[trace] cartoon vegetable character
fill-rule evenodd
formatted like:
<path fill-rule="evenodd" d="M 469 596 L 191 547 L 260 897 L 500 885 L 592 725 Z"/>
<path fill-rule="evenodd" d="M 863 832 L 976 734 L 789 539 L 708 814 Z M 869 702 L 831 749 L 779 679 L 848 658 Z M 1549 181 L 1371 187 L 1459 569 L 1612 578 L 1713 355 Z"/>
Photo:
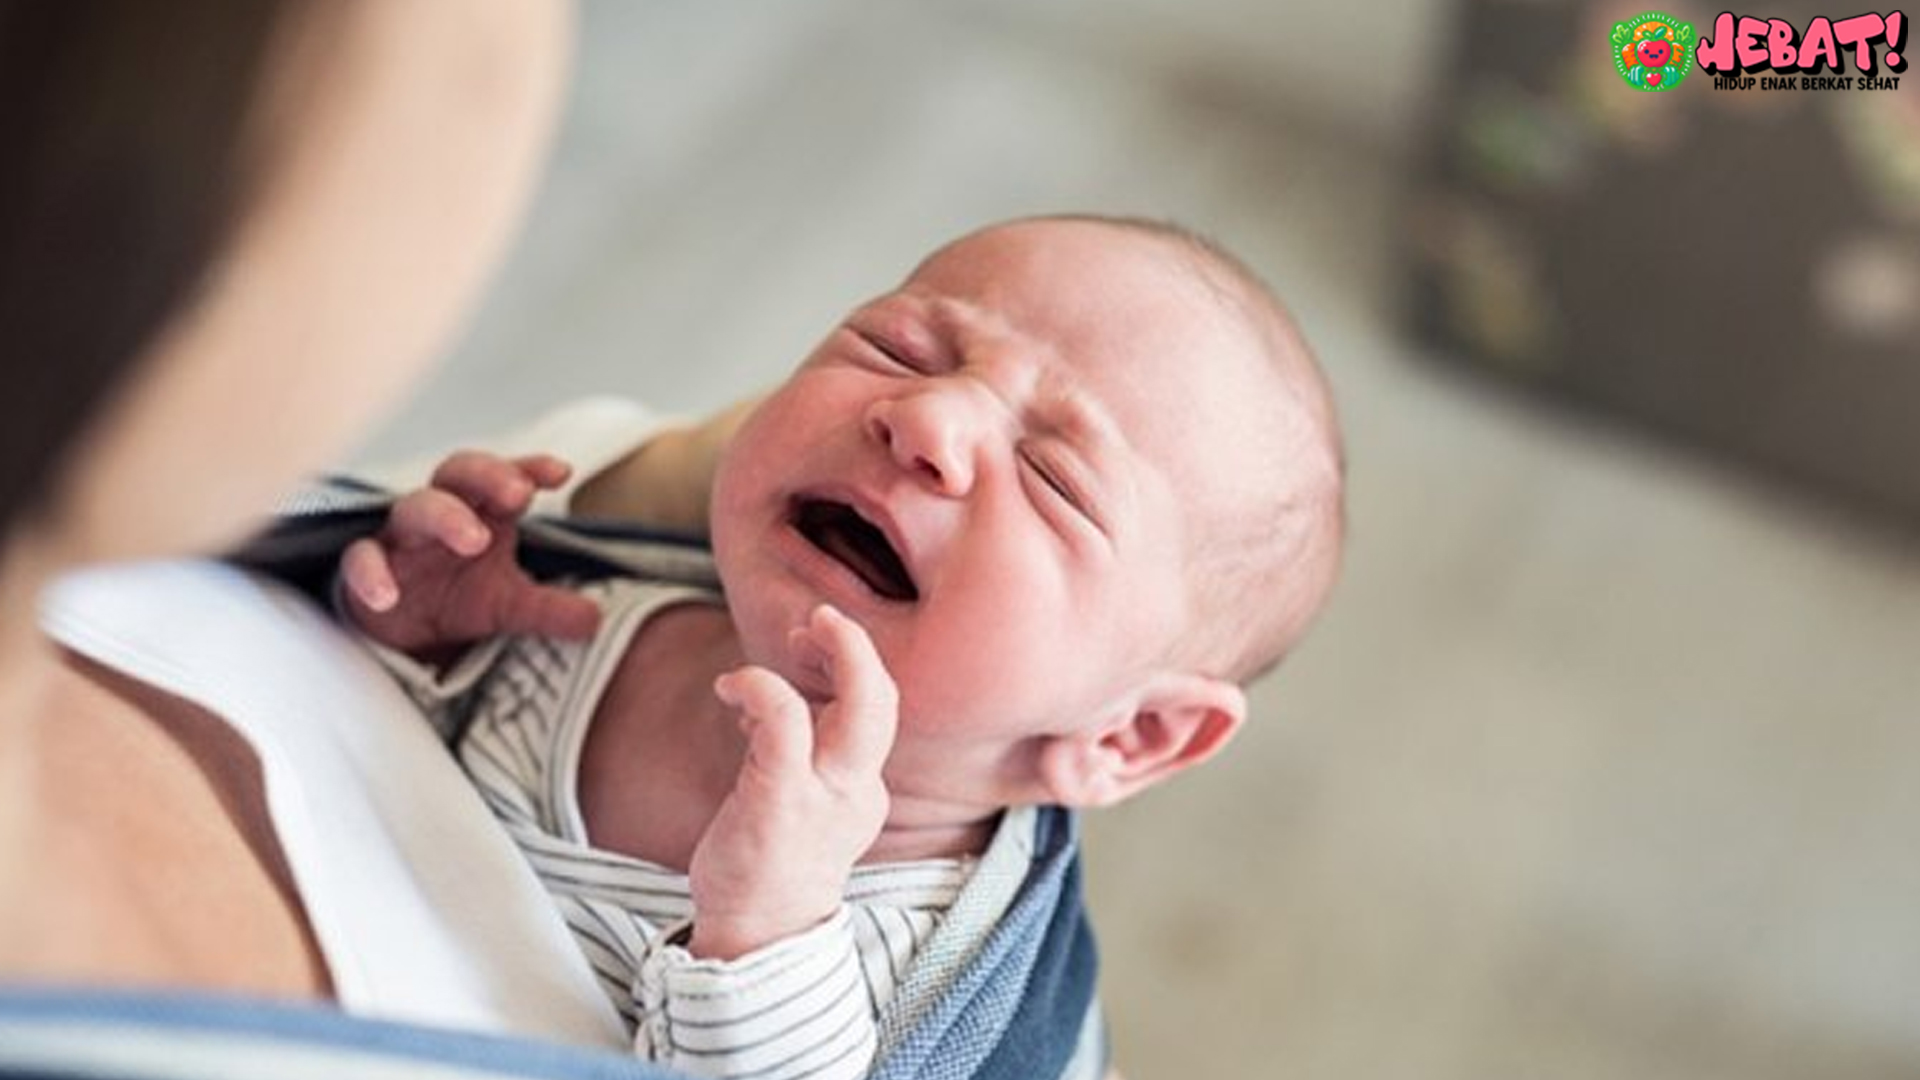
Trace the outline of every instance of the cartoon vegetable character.
<path fill-rule="evenodd" d="M 1689 49 L 1693 36 L 1691 25 L 1680 24 L 1678 30 L 1667 22 L 1643 16 L 1636 24 L 1621 23 L 1615 25 L 1611 36 L 1618 53 L 1617 65 L 1628 82 L 1637 87 L 1650 90 L 1669 88 L 1680 81 L 1690 60 Z"/>

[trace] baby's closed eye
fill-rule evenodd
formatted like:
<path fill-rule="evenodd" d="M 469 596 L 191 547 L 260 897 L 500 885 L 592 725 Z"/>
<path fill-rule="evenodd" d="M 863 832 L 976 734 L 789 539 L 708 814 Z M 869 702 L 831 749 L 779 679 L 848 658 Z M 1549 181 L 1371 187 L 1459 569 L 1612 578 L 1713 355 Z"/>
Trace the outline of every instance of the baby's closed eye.
<path fill-rule="evenodd" d="M 926 369 L 923 361 L 918 360 L 909 350 L 895 343 L 885 336 L 858 328 L 851 328 L 854 335 L 885 362 L 893 366 L 910 371 L 924 373 Z"/>
<path fill-rule="evenodd" d="M 1088 524 L 1100 529 L 1101 524 L 1094 511 L 1092 502 L 1076 466 L 1064 455 L 1050 450 L 1041 444 L 1027 443 L 1020 448 L 1020 458 L 1027 471 L 1035 478 L 1043 489 L 1045 496 L 1056 500 Z"/>

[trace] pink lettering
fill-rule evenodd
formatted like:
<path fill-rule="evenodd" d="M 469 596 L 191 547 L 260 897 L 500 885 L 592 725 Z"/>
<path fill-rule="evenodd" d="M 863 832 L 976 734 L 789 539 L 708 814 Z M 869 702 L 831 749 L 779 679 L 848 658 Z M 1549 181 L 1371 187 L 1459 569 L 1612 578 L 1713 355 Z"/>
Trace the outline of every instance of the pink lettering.
<path fill-rule="evenodd" d="M 1769 22 L 1750 16 L 1742 16 L 1739 21 L 1735 50 L 1742 68 L 1753 70 L 1765 70 L 1769 65 L 1769 52 L 1762 42 L 1770 27 Z"/>
<path fill-rule="evenodd" d="M 1836 42 L 1842 47 L 1853 45 L 1855 68 L 1863 73 L 1875 71 L 1872 43 L 1880 38 L 1886 30 L 1886 21 L 1878 14 L 1870 12 L 1836 22 L 1833 27 Z"/>
<path fill-rule="evenodd" d="M 1883 59 L 1889 70 L 1897 73 L 1905 70 L 1907 64 L 1900 51 L 1905 47 L 1909 23 L 1901 10 L 1882 15 L 1868 12 L 1835 21 L 1821 15 L 1810 20 L 1803 36 L 1797 33 L 1794 24 L 1782 18 L 1765 19 L 1723 11 L 1716 17 L 1711 37 L 1701 36 L 1695 50 L 1698 66 L 1717 75 L 1738 75 L 1747 72 L 1818 73 L 1825 69 L 1838 74 L 1846 69 L 1850 49 L 1853 69 L 1870 76 L 1877 71 L 1875 47 L 1884 42 Z"/>
<path fill-rule="evenodd" d="M 1786 74 L 1798 69 L 1797 34 L 1792 24 L 1783 19 L 1775 18 L 1768 21 L 1767 45 L 1769 62 L 1775 70 Z"/>
<path fill-rule="evenodd" d="M 1700 38 L 1696 51 L 1697 63 L 1705 70 L 1719 74 L 1738 74 L 1741 69 L 1734 56 L 1735 26 L 1735 16 L 1730 12 L 1723 12 L 1716 18 L 1712 39 Z"/>
<path fill-rule="evenodd" d="M 1836 73 L 1843 68 L 1830 20 L 1825 17 L 1815 17 L 1811 22 L 1801 46 L 1799 58 L 1801 67 L 1808 72 L 1817 72 L 1822 64 Z"/>

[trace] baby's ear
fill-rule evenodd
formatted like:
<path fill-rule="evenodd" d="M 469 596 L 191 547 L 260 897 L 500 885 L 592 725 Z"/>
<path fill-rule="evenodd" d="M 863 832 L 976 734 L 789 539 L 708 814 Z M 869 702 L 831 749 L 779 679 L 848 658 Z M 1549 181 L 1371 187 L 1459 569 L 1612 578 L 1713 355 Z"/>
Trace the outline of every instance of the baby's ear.
<path fill-rule="evenodd" d="M 1111 806 L 1214 755 L 1237 731 L 1246 717 L 1246 698 L 1239 685 L 1200 675 L 1169 673 L 1154 676 L 1129 708 L 1122 708 L 1114 721 L 1084 731 L 1056 736 L 1041 749 L 1040 769 L 1051 800 L 1060 805 L 1079 808 Z"/>

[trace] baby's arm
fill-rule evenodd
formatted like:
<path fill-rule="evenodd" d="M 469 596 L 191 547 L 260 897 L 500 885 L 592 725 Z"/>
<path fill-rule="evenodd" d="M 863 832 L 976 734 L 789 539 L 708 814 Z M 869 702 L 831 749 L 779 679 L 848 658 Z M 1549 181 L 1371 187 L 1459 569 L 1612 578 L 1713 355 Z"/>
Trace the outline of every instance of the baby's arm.
<path fill-rule="evenodd" d="M 695 912 L 687 944 L 655 949 L 641 972 L 642 1027 L 636 1042 L 646 1056 L 707 1075 L 780 1078 L 864 1076 L 877 1047 L 875 1011 L 843 899 L 850 870 L 879 834 L 890 802 L 880 774 L 897 726 L 897 691 L 868 635 L 843 614 L 822 605 L 794 635 L 794 645 L 827 677 L 832 699 L 814 707 L 786 680 L 765 668 L 747 667 L 723 676 L 715 690 L 739 710 L 749 746 L 734 787 L 694 852 L 689 873 Z"/>
<path fill-rule="evenodd" d="M 738 403 L 693 426 L 670 428 L 652 436 L 638 448 L 583 480 L 570 501 L 569 511 L 585 516 L 630 521 L 701 534 L 707 533 L 710 492 L 719 457 L 734 434 L 760 400 L 756 397 Z"/>

